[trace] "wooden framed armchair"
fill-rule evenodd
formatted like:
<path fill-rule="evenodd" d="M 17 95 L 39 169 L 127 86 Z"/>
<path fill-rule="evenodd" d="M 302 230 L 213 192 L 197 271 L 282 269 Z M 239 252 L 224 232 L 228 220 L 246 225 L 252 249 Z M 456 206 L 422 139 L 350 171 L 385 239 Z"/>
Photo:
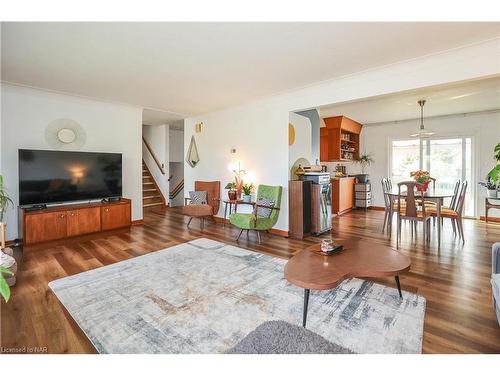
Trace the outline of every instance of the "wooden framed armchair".
<path fill-rule="evenodd" d="M 256 231 L 259 244 L 261 240 L 260 232 L 269 230 L 278 222 L 282 192 L 282 186 L 277 186 L 259 185 L 257 193 L 257 199 L 252 213 L 235 213 L 230 216 L 230 223 L 240 229 L 240 231 L 236 240 L 237 242 L 245 229 L 248 235 L 250 230 Z M 264 200 L 272 202 L 274 203 L 271 205 L 260 204 L 259 202 Z M 258 214 L 267 210 L 268 215 L 262 216 Z"/>
<path fill-rule="evenodd" d="M 185 198 L 184 206 L 182 208 L 182 213 L 190 218 L 187 225 L 188 227 L 194 217 L 200 219 L 200 226 L 202 230 L 204 227 L 204 222 L 206 218 L 211 218 L 212 220 L 219 210 L 220 204 L 220 181 L 195 181 L 194 191 L 206 191 L 206 203 L 202 204 L 188 204 L 191 198 Z"/>

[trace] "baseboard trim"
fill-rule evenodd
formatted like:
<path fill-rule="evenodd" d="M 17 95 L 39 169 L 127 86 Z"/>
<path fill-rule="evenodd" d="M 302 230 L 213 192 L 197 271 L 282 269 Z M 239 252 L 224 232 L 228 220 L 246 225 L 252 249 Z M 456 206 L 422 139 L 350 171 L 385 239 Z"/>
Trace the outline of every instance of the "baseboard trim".
<path fill-rule="evenodd" d="M 488 217 L 488 222 L 493 222 L 500 223 L 500 217 Z M 480 216 L 480 218 L 478 218 L 482 221 L 486 221 L 486 220 L 485 216 Z"/>
<path fill-rule="evenodd" d="M 269 233 L 279 236 L 283 237 L 287 237 L 289 236 L 289 232 L 287 231 L 273 228 L 269 230 Z M 214 215 L 214 219 L 216 223 L 223 224 L 228 224 L 230 223 L 229 219 L 225 219 L 221 217 L 215 216 Z"/>
<path fill-rule="evenodd" d="M 374 210 L 379 211 L 384 211 L 385 209 L 385 207 L 377 206 L 372 206 L 368 208 Z"/>
<path fill-rule="evenodd" d="M 132 226 L 141 225 L 142 225 L 144 221 L 142 220 L 144 219 L 140 219 L 138 220 L 133 220 L 131 223 Z"/>
<path fill-rule="evenodd" d="M 270 233 L 278 236 L 285 237 L 289 237 L 289 232 L 284 230 L 276 229 L 273 228 L 269 230 Z"/>
<path fill-rule="evenodd" d="M 225 223 L 229 223 L 229 220 L 227 219 L 221 218 L 223 217 L 214 216 L 214 218 L 215 222 L 224 224 Z"/>

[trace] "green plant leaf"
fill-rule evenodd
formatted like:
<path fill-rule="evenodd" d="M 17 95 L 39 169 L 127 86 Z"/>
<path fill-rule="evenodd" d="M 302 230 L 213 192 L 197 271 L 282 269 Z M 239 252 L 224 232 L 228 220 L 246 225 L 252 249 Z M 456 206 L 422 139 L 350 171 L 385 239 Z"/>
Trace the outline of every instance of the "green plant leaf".
<path fill-rule="evenodd" d="M 499 163 L 500 161 L 500 143 L 498 143 L 495 147 L 494 151 L 495 153 L 494 157 Z"/>
<path fill-rule="evenodd" d="M 7 303 L 10 298 L 10 290 L 9 285 L 8 285 L 6 280 L 5 280 L 2 275 L 0 278 L 0 293 Z"/>
<path fill-rule="evenodd" d="M 494 184 L 497 184 L 499 181 L 500 183 L 500 164 L 497 164 L 488 174 Z"/>

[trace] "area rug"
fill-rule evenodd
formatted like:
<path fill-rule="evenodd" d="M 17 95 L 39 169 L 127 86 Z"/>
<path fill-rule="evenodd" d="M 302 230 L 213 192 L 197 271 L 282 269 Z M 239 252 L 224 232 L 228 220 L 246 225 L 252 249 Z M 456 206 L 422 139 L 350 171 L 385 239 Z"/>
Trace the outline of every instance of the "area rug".
<path fill-rule="evenodd" d="M 286 261 L 203 238 L 51 282 L 49 286 L 93 344 L 99 353 L 224 353 L 262 323 L 271 320 L 281 320 L 300 325 L 302 316 L 303 290 L 288 283 L 284 278 L 283 272 Z M 311 291 L 307 328 L 328 340 L 357 353 L 421 353 L 425 305 L 425 298 L 403 291 L 403 299 L 399 298 L 397 290 L 368 281 L 350 278 L 333 290 L 317 292 Z"/>

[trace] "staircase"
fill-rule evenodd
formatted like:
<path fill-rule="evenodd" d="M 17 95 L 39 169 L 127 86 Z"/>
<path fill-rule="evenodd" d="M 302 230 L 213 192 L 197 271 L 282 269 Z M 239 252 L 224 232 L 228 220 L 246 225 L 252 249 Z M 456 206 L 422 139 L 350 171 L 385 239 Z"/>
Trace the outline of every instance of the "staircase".
<path fill-rule="evenodd" d="M 142 175 L 143 197 L 143 208 L 155 207 L 160 206 L 160 207 L 165 205 L 163 197 L 146 165 L 143 160 L 142 167 Z"/>

